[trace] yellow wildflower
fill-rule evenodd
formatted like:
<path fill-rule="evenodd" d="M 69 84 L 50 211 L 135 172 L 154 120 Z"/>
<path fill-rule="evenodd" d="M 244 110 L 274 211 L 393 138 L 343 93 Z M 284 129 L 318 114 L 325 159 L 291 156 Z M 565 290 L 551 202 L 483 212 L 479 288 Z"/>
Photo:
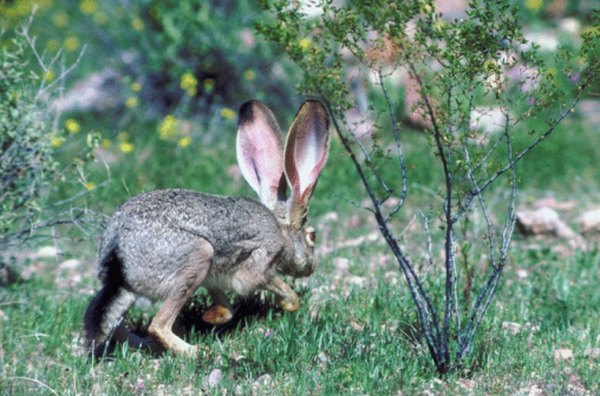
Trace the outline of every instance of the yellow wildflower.
<path fill-rule="evenodd" d="M 256 77 L 256 73 L 252 70 L 249 69 L 244 72 L 244 78 L 248 81 L 253 81 Z"/>
<path fill-rule="evenodd" d="M 91 182 L 86 182 L 82 185 L 84 185 L 84 187 L 87 191 L 91 191 L 95 189 L 96 185 L 95 183 Z"/>
<path fill-rule="evenodd" d="M 78 122 L 74 119 L 70 118 L 70 119 L 65 120 L 64 124 L 65 128 L 69 133 L 74 134 L 80 132 L 81 128 Z"/>
<path fill-rule="evenodd" d="M 301 38 L 298 43 L 301 49 L 307 51 L 305 50 L 309 49 L 312 43 L 311 39 L 309 38 Z"/>
<path fill-rule="evenodd" d="M 51 70 L 47 70 L 44 76 L 44 79 L 49 82 L 53 81 L 55 77 L 55 73 L 54 71 L 50 69 Z"/>
<path fill-rule="evenodd" d="M 134 151 L 134 146 L 132 143 L 124 141 L 119 144 L 119 150 L 125 154 L 128 154 Z"/>
<path fill-rule="evenodd" d="M 69 36 L 64 42 L 64 47 L 67 52 L 72 52 L 78 49 L 80 45 L 80 43 L 77 37 L 73 36 Z"/>
<path fill-rule="evenodd" d="M 178 141 L 178 145 L 183 148 L 188 147 L 191 143 L 191 138 L 188 136 L 187 136 L 180 138 Z"/>
<path fill-rule="evenodd" d="M 134 108 L 137 107 L 138 103 L 138 98 L 136 97 L 129 97 L 126 101 L 125 103 L 126 107 L 130 108 Z"/>
<path fill-rule="evenodd" d="M 165 140 L 169 140 L 175 138 L 177 134 L 178 120 L 172 115 L 166 115 L 163 119 L 159 125 L 159 135 L 160 139 Z"/>
<path fill-rule="evenodd" d="M 138 92 L 140 91 L 142 87 L 140 83 L 138 82 L 132 82 L 130 86 L 133 92 Z"/>
<path fill-rule="evenodd" d="M 65 140 L 63 137 L 55 136 L 53 136 L 50 141 L 50 146 L 54 149 L 60 148 L 63 144 Z"/>
<path fill-rule="evenodd" d="M 235 111 L 229 108 L 223 108 L 220 113 L 222 117 L 229 120 L 233 120 L 234 119 L 236 115 Z"/>
<path fill-rule="evenodd" d="M 142 20 L 140 18 L 136 17 L 134 18 L 133 18 L 131 22 L 131 26 L 134 30 L 139 31 L 143 30 L 144 28 L 144 24 Z"/>
<path fill-rule="evenodd" d="M 92 0 L 82 0 L 80 4 L 80 11 L 85 14 L 89 14 L 88 15 L 93 13 L 97 10 L 97 6 L 96 1 Z"/>
<path fill-rule="evenodd" d="M 112 146 L 112 142 L 109 139 L 105 138 L 101 141 L 100 145 L 102 148 L 107 149 L 111 147 Z"/>
<path fill-rule="evenodd" d="M 533 12 L 539 12 L 543 5 L 543 0 L 525 0 L 525 4 L 524 4 L 527 9 Z"/>
<path fill-rule="evenodd" d="M 57 27 L 59 28 L 63 28 L 67 26 L 69 22 L 69 18 L 67 14 L 63 11 L 62 11 L 53 15 L 52 20 L 53 24 Z"/>
<path fill-rule="evenodd" d="M 186 72 L 181 76 L 180 83 L 180 87 L 184 90 L 186 91 L 189 96 L 195 96 L 197 92 L 197 89 L 198 81 L 194 74 L 190 72 Z"/>

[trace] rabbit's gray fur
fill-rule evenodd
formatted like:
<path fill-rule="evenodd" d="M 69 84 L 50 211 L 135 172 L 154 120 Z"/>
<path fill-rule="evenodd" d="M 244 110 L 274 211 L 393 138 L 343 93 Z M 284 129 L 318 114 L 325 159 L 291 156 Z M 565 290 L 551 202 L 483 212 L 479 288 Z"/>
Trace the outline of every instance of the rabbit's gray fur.
<path fill-rule="evenodd" d="M 122 264 L 125 282 L 132 291 L 156 300 L 162 300 L 179 287 L 177 275 L 180 269 L 194 253 L 199 239 L 207 240 L 213 248 L 214 254 L 204 282 L 208 284 L 219 284 L 228 290 L 244 295 L 255 289 L 265 281 L 264 277 L 271 269 L 273 262 L 257 262 L 251 259 L 257 250 L 266 258 L 272 258 L 278 255 L 284 257 L 283 249 L 286 244 L 280 226 L 271 211 L 253 199 L 215 196 L 187 190 L 174 189 L 149 192 L 130 200 L 113 215 L 104 234 L 100 248 L 100 262 L 115 249 Z M 99 278 L 104 280 L 107 269 L 100 267 Z M 237 283 L 234 276 L 238 273 L 246 278 Z"/>
<path fill-rule="evenodd" d="M 276 202 L 269 208 L 253 199 L 217 196 L 183 189 L 158 190 L 143 194 L 128 201 L 113 214 L 101 239 L 98 256 L 98 276 L 103 286 L 90 303 L 84 315 L 84 330 L 87 343 L 94 356 L 102 355 L 110 334 L 124 331 L 118 323 L 139 295 L 164 302 L 149 327 L 149 332 L 159 344 L 178 353 L 191 354 L 196 350 L 170 332 L 178 311 L 199 286 L 209 290 L 217 305 L 227 305 L 223 292 L 232 291 L 240 295 L 246 295 L 258 289 L 270 290 L 277 294 L 285 309 L 296 310 L 299 297 L 278 275 L 305 276 L 312 274 L 315 265 L 313 255 L 314 231 L 309 231 L 305 223 L 308 200 L 326 157 L 328 141 L 327 129 L 328 125 L 327 113 L 319 103 L 310 103 L 301 109 L 289 135 L 293 135 L 292 148 L 310 143 L 311 154 L 317 150 L 321 156 L 297 159 L 294 151 L 286 154 L 294 175 L 292 196 L 288 199 L 279 195 L 285 189 L 286 179 L 274 180 L 279 175 L 270 168 L 254 169 L 254 151 L 252 144 L 271 144 L 270 150 L 282 151 L 275 137 L 278 128 L 270 110 L 258 102 L 247 102 L 240 111 L 240 133 L 246 139 L 237 157 L 246 172 L 257 172 L 251 184 L 258 191 L 268 176 L 270 185 L 280 183 L 280 192 L 265 198 L 265 202 Z M 315 165 L 309 177 L 298 173 L 297 163 Z M 256 123 L 267 129 L 264 139 L 260 127 L 257 134 Z M 140 339 L 128 335 L 126 340 L 136 342 Z M 308 136 L 315 129 L 319 134 L 317 138 Z M 263 146 L 259 158 L 266 158 Z M 300 190 L 300 180 L 303 176 L 304 189 Z"/>
<path fill-rule="evenodd" d="M 206 288 L 233 291 L 241 295 L 246 295 L 264 286 L 278 273 L 296 276 L 305 271 L 312 271 L 312 252 L 303 252 L 304 267 L 295 272 L 290 269 L 299 267 L 291 262 L 296 258 L 298 245 L 288 231 L 282 228 L 272 212 L 260 203 L 252 199 L 216 196 L 188 190 L 173 189 L 153 191 L 133 198 L 116 211 L 110 219 L 100 245 L 98 277 L 105 286 L 104 293 L 113 295 L 104 305 L 91 304 L 85 316 L 85 325 L 89 343 L 95 346 L 97 354 L 101 354 L 104 342 L 124 313 L 135 300 L 135 296 L 144 296 L 154 300 L 164 300 L 173 294 L 187 289 L 193 281 L 188 282 L 180 275 L 186 271 L 185 266 L 205 266 L 206 275 L 202 283 Z M 195 263 L 193 259 L 198 243 L 208 241 L 214 249 L 211 262 Z M 204 268 L 196 268 L 191 274 L 201 273 Z"/>

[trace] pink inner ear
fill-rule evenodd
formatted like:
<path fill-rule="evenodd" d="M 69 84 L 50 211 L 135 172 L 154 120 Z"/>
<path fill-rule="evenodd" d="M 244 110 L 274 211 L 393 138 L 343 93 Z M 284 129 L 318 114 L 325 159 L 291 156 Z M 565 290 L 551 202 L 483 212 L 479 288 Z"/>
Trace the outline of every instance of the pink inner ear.
<path fill-rule="evenodd" d="M 301 205 L 306 205 L 321 171 L 326 161 L 328 148 L 328 117 L 325 109 L 320 102 L 306 102 L 300 110 L 291 128 L 286 146 L 285 171 L 292 187 L 294 200 Z"/>
<path fill-rule="evenodd" d="M 301 137 L 303 144 L 295 144 L 296 149 L 295 160 L 299 178 L 299 191 L 303 201 L 312 192 L 312 188 L 318 179 L 319 174 L 325 163 L 327 146 L 327 135 L 315 133 L 316 126 L 311 132 Z"/>
<path fill-rule="evenodd" d="M 261 202 L 270 207 L 276 202 L 279 184 L 283 170 L 282 148 L 279 130 L 273 115 L 267 107 L 257 102 L 251 102 L 242 106 L 236 147 L 238 162 L 244 177 L 250 185 L 259 195 Z"/>

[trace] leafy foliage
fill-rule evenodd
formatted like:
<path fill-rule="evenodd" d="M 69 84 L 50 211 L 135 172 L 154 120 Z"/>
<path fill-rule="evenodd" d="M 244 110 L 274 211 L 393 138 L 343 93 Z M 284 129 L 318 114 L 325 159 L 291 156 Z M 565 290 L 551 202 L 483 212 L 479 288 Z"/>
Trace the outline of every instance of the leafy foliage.
<path fill-rule="evenodd" d="M 391 4 L 375 1 L 350 1 L 342 5 L 329 1 L 321 1 L 322 15 L 309 18 L 298 4 L 289 5 L 282 1 L 264 1 L 263 5 L 276 13 L 275 23 L 259 23 L 258 28 L 264 36 L 280 45 L 305 73 L 301 89 L 306 94 L 322 98 L 329 104 L 338 136 L 353 162 L 372 204 L 369 208 L 398 263 L 410 290 L 419 316 L 423 339 L 439 372 L 444 373 L 457 369 L 472 347 L 475 335 L 494 295 L 507 260 L 515 222 L 517 164 L 554 131 L 598 78 L 600 73 L 595 46 L 588 37 L 577 55 L 568 47 L 558 51 L 553 66 L 547 66 L 534 44 L 529 43 L 522 34 L 518 10 L 508 1 L 472 1 L 466 11 L 466 17 L 449 21 L 437 12 L 433 1 L 420 0 Z M 434 263 L 433 245 L 439 250 L 445 272 L 444 297 L 426 288 L 425 278 L 416 271 L 417 265 L 395 235 L 392 225 L 409 197 L 410 171 L 407 167 L 397 116 L 397 105 L 390 95 L 391 76 L 405 72 L 417 87 L 418 100 L 411 110 L 420 116 L 443 178 L 436 198 L 423 206 L 420 212 L 428 242 L 423 259 Z M 352 64 L 364 73 L 375 76 L 370 95 L 381 99 L 371 101 L 366 117 L 374 119 L 374 143 L 362 143 L 352 123 L 347 121 L 347 111 L 356 106 L 357 91 L 351 85 L 353 80 L 346 78 L 346 64 Z M 490 211 L 487 192 L 502 179 L 507 187 L 502 193 L 507 201 L 503 211 Z M 479 128 L 478 105 L 498 114 L 495 134 Z M 481 283 L 475 299 L 470 298 L 474 271 L 471 262 L 477 262 Z M 459 283 L 468 292 L 462 297 L 458 295 Z M 546 123 L 531 127 L 536 119 L 544 119 Z M 437 231 L 430 231 L 429 223 L 436 224 Z M 385 205 L 394 196 L 396 204 Z M 390 166 L 397 172 L 384 172 Z M 460 279 L 459 268 L 465 269 Z"/>
<path fill-rule="evenodd" d="M 0 55 L 0 247 L 5 248 L 8 244 L 25 242 L 35 229 L 55 224 L 69 223 L 74 217 L 48 219 L 50 213 L 43 214 L 44 207 L 53 187 L 58 183 L 77 183 L 81 192 L 81 184 L 75 175 L 82 165 L 91 159 L 91 150 L 96 144 L 96 135 L 88 134 L 85 146 L 76 150 L 73 167 L 61 168 L 58 161 L 57 149 L 64 143 L 66 134 L 79 132 L 79 126 L 75 120 L 70 119 L 66 121 L 64 130 L 58 126 L 59 113 L 48 104 L 57 94 L 66 76 L 76 65 L 69 68 L 63 68 L 60 76 L 52 75 L 50 67 L 58 62 L 60 53 L 46 61 L 37 51 L 34 38 L 30 36 L 29 28 L 32 21 L 31 17 L 17 32 L 8 45 L 3 46 Z M 55 202 L 55 209 L 65 209 Z M 75 209 L 69 207 L 66 211 L 71 212 Z M 45 222 L 39 222 L 46 215 Z"/>
<path fill-rule="evenodd" d="M 188 0 L 180 1 L 167 1 L 147 0 L 127 3 L 115 1 L 102 2 L 95 0 L 71 1 L 59 2 L 41 10 L 39 17 L 44 22 L 37 24 L 37 29 L 54 27 L 53 35 L 43 34 L 43 39 L 48 50 L 56 50 L 62 42 L 67 52 L 74 52 L 84 44 L 94 56 L 83 57 L 79 74 L 107 67 L 117 68 L 129 87 L 122 92 L 131 95 L 126 105 L 128 112 L 138 112 L 154 120 L 180 108 L 181 112 L 210 114 L 216 106 L 236 104 L 257 96 L 263 99 L 268 95 L 276 100 L 287 101 L 292 93 L 285 77 L 286 71 L 290 66 L 279 61 L 273 46 L 256 39 L 251 27 L 260 14 L 255 0 L 245 2 Z M 20 0 L 16 3 L 28 3 L 28 0 Z"/>
<path fill-rule="evenodd" d="M 52 113 L 38 101 L 36 83 L 42 81 L 40 77 L 30 72 L 27 63 L 27 44 L 22 36 L 12 40 L 12 45 L 2 48 L 0 55 L 0 203 L 0 235 L 3 235 L 15 227 L 18 222 L 31 222 L 39 210 L 39 198 L 45 194 L 48 184 L 57 168 L 51 145 L 52 127 Z"/>

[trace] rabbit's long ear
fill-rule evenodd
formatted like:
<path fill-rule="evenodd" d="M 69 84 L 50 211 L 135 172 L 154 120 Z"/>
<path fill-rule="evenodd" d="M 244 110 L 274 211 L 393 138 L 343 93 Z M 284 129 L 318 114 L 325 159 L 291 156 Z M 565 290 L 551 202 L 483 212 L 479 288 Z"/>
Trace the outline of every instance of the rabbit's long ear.
<path fill-rule="evenodd" d="M 284 153 L 285 157 L 285 172 L 292 190 L 290 201 L 289 214 L 291 224 L 301 225 L 306 214 L 306 210 L 314 187 L 327 158 L 329 143 L 329 117 L 325 107 L 320 101 L 310 100 L 304 103 L 299 110 L 290 128 L 286 142 Z"/>
<path fill-rule="evenodd" d="M 281 133 L 275 117 L 268 107 L 257 101 L 250 101 L 243 104 L 239 110 L 238 129 L 236 148 L 238 163 L 245 179 L 258 194 L 262 203 L 271 209 L 276 206 L 279 191 L 285 187 L 285 179 L 283 175 L 283 167 Z"/>

